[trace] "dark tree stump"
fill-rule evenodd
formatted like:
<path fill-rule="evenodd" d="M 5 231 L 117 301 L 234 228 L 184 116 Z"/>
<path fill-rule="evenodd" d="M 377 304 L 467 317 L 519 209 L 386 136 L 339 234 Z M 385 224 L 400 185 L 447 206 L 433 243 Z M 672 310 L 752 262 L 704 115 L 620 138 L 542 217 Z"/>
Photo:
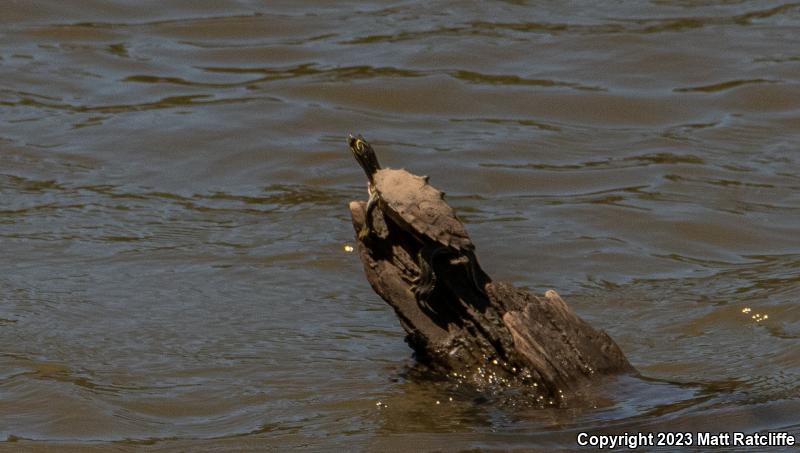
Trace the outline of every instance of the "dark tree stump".
<path fill-rule="evenodd" d="M 554 290 L 547 291 L 542 299 L 506 283 L 494 282 L 476 264 L 485 292 L 480 292 L 471 281 L 463 262 L 448 257 L 449 261 L 437 266 L 436 286 L 428 301 L 429 309 L 418 303 L 412 290 L 412 280 L 420 273 L 415 257 L 422 245 L 414 236 L 398 227 L 376 209 L 375 223 L 378 234 L 365 241 L 356 240 L 359 256 L 364 265 L 365 274 L 374 291 L 394 309 L 418 361 L 435 371 L 468 380 L 480 386 L 492 385 L 511 386 L 525 385 L 536 388 L 539 395 L 556 402 L 567 392 L 586 385 L 598 376 L 619 373 L 636 373 L 614 341 L 605 332 L 594 329 L 576 315 Z M 364 201 L 352 201 L 349 206 L 354 227 L 357 233 L 364 223 L 365 205 Z"/>

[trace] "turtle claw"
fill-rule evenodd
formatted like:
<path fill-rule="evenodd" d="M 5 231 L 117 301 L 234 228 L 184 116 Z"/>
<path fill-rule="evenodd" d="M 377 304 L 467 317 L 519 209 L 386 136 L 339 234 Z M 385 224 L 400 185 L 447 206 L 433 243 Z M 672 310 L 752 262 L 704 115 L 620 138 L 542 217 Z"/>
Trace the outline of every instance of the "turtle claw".
<path fill-rule="evenodd" d="M 432 313 L 436 313 L 432 306 L 428 303 L 428 299 L 432 292 L 432 288 L 426 288 L 426 285 L 412 284 L 411 289 L 414 294 L 417 301 L 420 307 L 424 310 Z M 412 280 L 415 283 L 419 281 L 419 277 Z"/>
<path fill-rule="evenodd" d="M 426 300 L 432 292 L 433 288 L 430 283 L 420 282 L 421 279 L 417 278 L 413 283 L 411 288 L 418 300 Z"/>
<path fill-rule="evenodd" d="M 411 289 L 419 305 L 424 309 L 434 313 L 436 312 L 428 302 L 428 301 L 433 292 L 435 285 L 431 278 L 421 275 L 411 279 Z"/>

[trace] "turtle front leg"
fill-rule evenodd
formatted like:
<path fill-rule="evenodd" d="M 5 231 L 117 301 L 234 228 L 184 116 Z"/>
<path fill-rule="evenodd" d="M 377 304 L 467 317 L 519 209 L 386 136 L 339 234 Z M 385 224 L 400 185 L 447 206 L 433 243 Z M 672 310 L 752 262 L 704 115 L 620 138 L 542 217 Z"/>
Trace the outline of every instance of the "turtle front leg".
<path fill-rule="evenodd" d="M 447 250 L 443 247 L 435 244 L 430 244 L 421 248 L 417 254 L 417 263 L 420 271 L 418 276 L 412 282 L 413 284 L 412 289 L 418 302 L 425 308 L 431 311 L 435 311 L 428 303 L 429 298 L 435 288 L 437 279 L 434 270 L 434 260 L 435 256 Z"/>
<path fill-rule="evenodd" d="M 369 239 L 371 235 L 375 234 L 373 213 L 378 203 L 378 194 L 374 191 L 370 191 L 370 196 L 367 203 L 365 213 L 365 221 L 358 233 L 358 240 L 363 242 Z"/>

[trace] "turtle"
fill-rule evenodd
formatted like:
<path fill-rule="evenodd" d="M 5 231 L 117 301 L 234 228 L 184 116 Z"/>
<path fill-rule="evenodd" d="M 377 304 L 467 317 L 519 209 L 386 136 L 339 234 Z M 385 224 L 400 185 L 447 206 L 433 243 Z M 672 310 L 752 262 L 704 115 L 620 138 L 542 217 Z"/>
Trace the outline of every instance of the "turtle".
<path fill-rule="evenodd" d="M 449 257 L 451 263 L 461 262 L 465 265 L 471 282 L 480 293 L 485 294 L 483 287 L 478 282 L 478 275 L 484 275 L 477 265 L 475 247 L 454 211 L 444 200 L 444 193 L 429 184 L 427 176 L 417 176 L 403 169 L 382 168 L 371 145 L 361 136 L 348 135 L 348 144 L 355 158 L 367 175 L 369 199 L 366 207 L 365 222 L 358 234 L 359 240 L 368 240 L 376 234 L 373 223 L 373 212 L 376 207 L 397 226 L 417 239 L 422 245 L 417 254 L 417 261 L 420 271 L 419 276 L 414 279 L 412 288 L 418 301 L 432 311 L 427 301 L 436 284 L 436 275 L 434 262 L 437 257 Z"/>

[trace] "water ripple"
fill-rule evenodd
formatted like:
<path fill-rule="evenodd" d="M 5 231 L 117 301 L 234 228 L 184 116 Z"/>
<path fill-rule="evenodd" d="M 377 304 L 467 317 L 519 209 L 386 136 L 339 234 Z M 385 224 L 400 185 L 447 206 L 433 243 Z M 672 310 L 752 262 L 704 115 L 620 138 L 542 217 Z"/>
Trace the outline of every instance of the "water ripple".
<path fill-rule="evenodd" d="M 672 91 L 679 92 L 702 92 L 709 93 L 725 91 L 745 85 L 754 84 L 762 84 L 781 83 L 777 80 L 759 79 L 750 79 L 746 80 L 736 80 L 701 86 L 694 87 L 676 88 Z"/>
<path fill-rule="evenodd" d="M 19 2 L 2 12 L 0 40 L 0 336 L 8 339 L 0 356 L 0 392 L 11 411 L 0 412 L 0 436 L 24 448 L 103 450 L 147 444 L 163 450 L 242 449 L 254 445 L 338 451 L 362 447 L 400 451 L 412 442 L 423 450 L 574 448 L 575 433 L 609 426 L 634 431 L 710 429 L 751 431 L 796 426 L 798 399 L 798 243 L 800 117 L 795 99 L 800 2 L 593 1 L 585 9 L 558 2 L 433 3 L 227 2 L 182 2 L 151 8 L 122 0 L 69 6 L 66 2 Z M 525 409 L 524 394 L 494 399 L 406 369 L 413 360 L 393 312 L 370 289 L 357 256 L 344 252 L 354 239 L 346 202 L 365 198 L 363 174 L 348 152 L 344 137 L 350 131 L 372 137 L 384 165 L 429 175 L 462 216 L 491 275 L 533 289 L 557 288 L 586 320 L 610 333 L 646 377 L 607 385 L 584 396 L 598 407 L 559 411 Z"/>
<path fill-rule="evenodd" d="M 108 114 L 165 109 L 170 109 L 178 107 L 184 107 L 214 105 L 235 104 L 252 102 L 261 98 L 255 97 L 241 97 L 219 98 L 215 95 L 209 94 L 195 94 L 179 96 L 167 96 L 154 101 L 135 104 L 103 105 L 85 105 L 65 103 L 46 102 L 25 96 L 18 96 L 18 100 L 1 102 L 0 105 L 31 107 L 43 109 L 65 110 L 77 113 L 104 113 Z"/>

